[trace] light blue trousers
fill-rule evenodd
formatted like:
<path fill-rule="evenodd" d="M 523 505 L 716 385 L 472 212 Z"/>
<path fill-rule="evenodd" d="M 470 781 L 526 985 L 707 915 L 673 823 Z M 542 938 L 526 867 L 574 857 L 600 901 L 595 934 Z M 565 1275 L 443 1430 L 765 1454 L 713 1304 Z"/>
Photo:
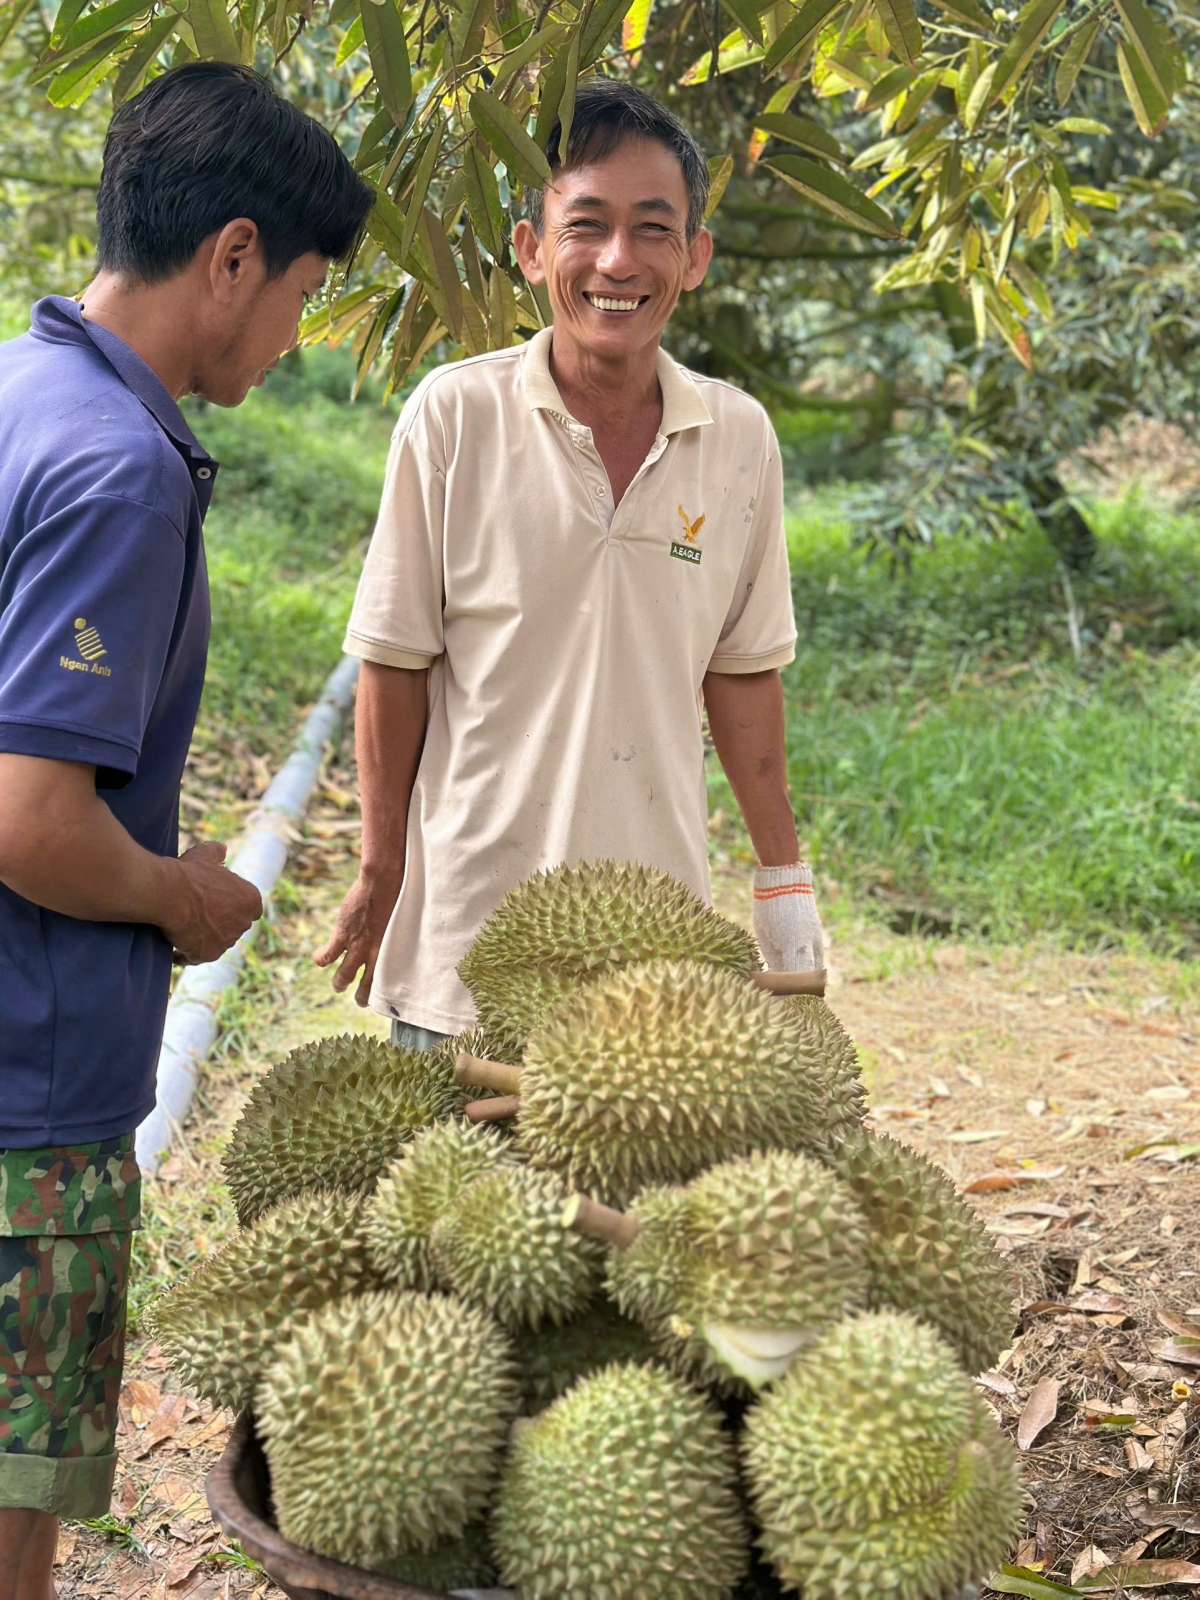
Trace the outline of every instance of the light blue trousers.
<path fill-rule="evenodd" d="M 452 1035 L 430 1030 L 399 1021 L 393 1021 L 391 1029 L 391 1044 L 422 1052 L 428 1052 Z"/>

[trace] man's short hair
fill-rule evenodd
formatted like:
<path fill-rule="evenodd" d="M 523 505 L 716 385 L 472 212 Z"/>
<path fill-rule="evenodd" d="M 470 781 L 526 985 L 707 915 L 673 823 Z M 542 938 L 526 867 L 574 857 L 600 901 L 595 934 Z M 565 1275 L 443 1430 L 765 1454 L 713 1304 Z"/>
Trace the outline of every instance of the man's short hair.
<path fill-rule="evenodd" d="M 633 84 L 615 79 L 594 78 L 579 85 L 569 134 L 565 164 L 559 154 L 561 123 L 557 117 L 550 131 L 545 151 L 551 170 L 551 182 L 556 171 L 604 160 L 630 139 L 648 139 L 661 143 L 675 156 L 682 170 L 688 196 L 687 237 L 694 238 L 703 225 L 709 193 L 709 176 L 706 161 L 694 137 L 673 114 Z M 544 190 L 529 189 L 526 208 L 534 228 L 540 235 L 544 222 Z"/>
<path fill-rule="evenodd" d="M 311 251 L 341 261 L 353 251 L 373 202 L 373 192 L 354 170 L 329 131 L 276 94 L 264 78 L 248 68 L 220 62 L 194 62 L 166 72 L 117 109 L 106 134 L 98 209 L 98 266 L 153 284 L 186 267 L 203 240 L 237 217 L 256 222 L 269 276 L 278 277 L 299 257 Z"/>

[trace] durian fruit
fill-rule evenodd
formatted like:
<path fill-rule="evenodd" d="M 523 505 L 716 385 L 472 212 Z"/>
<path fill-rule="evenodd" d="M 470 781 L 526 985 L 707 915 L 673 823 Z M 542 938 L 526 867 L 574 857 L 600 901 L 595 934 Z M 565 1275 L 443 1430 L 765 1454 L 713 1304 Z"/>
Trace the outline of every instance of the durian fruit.
<path fill-rule="evenodd" d="M 469 1185 L 433 1225 L 428 1248 L 439 1284 L 493 1315 L 509 1329 L 561 1322 L 584 1308 L 598 1288 L 603 1265 L 600 1245 L 564 1225 L 563 1214 L 567 1193 L 553 1175 L 507 1164 L 495 1168 Z"/>
<path fill-rule="evenodd" d="M 737 1496 L 731 1447 L 714 1406 L 675 1376 L 652 1366 L 618 1365 L 588 1376 L 536 1417 L 517 1424 L 495 1502 L 491 1533 L 501 1581 L 531 1600 L 729 1600 L 748 1565 L 747 1536 Z"/>
<path fill-rule="evenodd" d="M 481 1023 L 501 1046 L 520 1051 L 546 1006 L 605 969 L 656 958 L 687 958 L 749 974 L 761 967 L 761 955 L 747 932 L 713 911 L 686 885 L 655 869 L 631 862 L 599 861 L 537 873 L 512 890 L 483 925 L 457 971 L 475 1000 Z"/>
<path fill-rule="evenodd" d="M 1012 1290 L 1005 1265 L 977 1214 L 959 1197 L 947 1175 L 911 1148 L 889 1137 L 862 1129 L 839 1145 L 831 1160 L 832 1168 L 852 1190 L 869 1228 L 868 1255 L 871 1273 L 870 1306 L 909 1312 L 937 1329 L 972 1375 L 988 1368 L 1010 1341 L 1013 1325 Z"/>
<path fill-rule="evenodd" d="M 668 1352 L 675 1350 L 688 1375 L 705 1382 L 713 1364 L 756 1389 L 780 1376 L 801 1349 L 827 1327 L 866 1305 L 868 1283 L 866 1226 L 847 1186 L 810 1156 L 770 1150 L 717 1164 L 684 1188 L 658 1187 L 642 1192 L 628 1217 L 576 1198 L 566 1209 L 567 1220 L 619 1245 L 610 1252 L 606 1286 L 621 1311 L 644 1322 Z M 631 1221 L 637 1226 L 631 1241 L 621 1248 Z"/>
<path fill-rule="evenodd" d="M 813 996 L 798 996 L 786 1001 L 810 1029 L 818 1052 L 825 1061 L 855 1076 L 860 1071 L 856 1047 L 839 1020 L 824 999 Z"/>
<path fill-rule="evenodd" d="M 250 1402 L 260 1371 L 279 1341 L 288 1337 L 294 1318 L 336 1298 L 348 1297 L 378 1286 L 368 1261 L 361 1196 L 333 1191 L 314 1191 L 290 1197 L 208 1257 L 194 1272 L 151 1305 L 147 1323 L 180 1379 L 204 1398 L 237 1411 Z"/>
<path fill-rule="evenodd" d="M 365 1225 L 371 1265 L 385 1283 L 396 1287 L 428 1290 L 438 1285 L 429 1250 L 429 1235 L 435 1223 L 472 1182 L 498 1167 L 514 1162 L 502 1138 L 495 1130 L 453 1119 L 417 1131 L 384 1173 L 365 1207 Z"/>
<path fill-rule="evenodd" d="M 272 1204 L 304 1189 L 319 1186 L 368 1191 L 414 1130 L 459 1111 L 464 1096 L 453 1080 L 453 1058 L 448 1051 L 425 1053 L 395 1048 L 367 1035 L 345 1035 L 302 1045 L 258 1081 L 230 1137 L 223 1164 L 240 1222 L 251 1222 Z"/>
<path fill-rule="evenodd" d="M 522 1067 L 493 1068 L 493 1086 L 517 1085 L 520 1098 L 515 1148 L 534 1166 L 558 1172 L 569 1186 L 619 1205 L 648 1184 L 686 1180 L 717 1160 L 773 1146 L 826 1155 L 836 1139 L 860 1127 L 862 1084 L 841 1062 L 829 1063 L 817 1047 L 813 1030 L 795 1008 L 755 989 L 736 973 L 694 962 L 656 961 L 612 971 L 550 1008 L 526 1046 Z M 457 1075 L 480 1077 L 480 1065 L 462 1056 Z"/>
<path fill-rule="evenodd" d="M 487 1524 L 480 1522 L 470 1525 L 460 1538 L 440 1544 L 432 1551 L 403 1553 L 381 1563 L 376 1570 L 391 1578 L 440 1592 L 492 1587 L 496 1580 L 496 1571 L 490 1548 Z"/>
<path fill-rule="evenodd" d="M 451 1297 L 385 1290 L 328 1305 L 299 1322 L 264 1373 L 256 1397 L 256 1419 L 270 1467 L 273 1499 L 280 1532 L 301 1546 L 351 1564 L 375 1566 L 404 1552 L 432 1551 L 480 1519 L 491 1494 L 508 1430 L 519 1403 L 510 1340 L 489 1316 Z"/>
<path fill-rule="evenodd" d="M 638 1322 L 623 1316 L 605 1296 L 598 1296 L 584 1310 L 560 1326 L 551 1324 L 537 1329 L 523 1329 L 514 1335 L 515 1358 L 527 1413 L 536 1414 L 572 1387 L 577 1380 L 603 1367 L 624 1362 L 643 1363 L 654 1358 L 656 1350 L 646 1329 Z"/>
<path fill-rule="evenodd" d="M 761 1547 L 785 1585 L 801 1588 L 806 1600 L 875 1600 L 883 1593 L 900 1600 L 941 1600 L 996 1569 L 1021 1525 L 1022 1496 L 1013 1449 L 995 1425 L 953 1353 L 932 1329 L 898 1312 L 865 1313 L 839 1324 L 807 1351 L 747 1415 L 743 1450 L 752 1506 L 761 1528 Z"/>

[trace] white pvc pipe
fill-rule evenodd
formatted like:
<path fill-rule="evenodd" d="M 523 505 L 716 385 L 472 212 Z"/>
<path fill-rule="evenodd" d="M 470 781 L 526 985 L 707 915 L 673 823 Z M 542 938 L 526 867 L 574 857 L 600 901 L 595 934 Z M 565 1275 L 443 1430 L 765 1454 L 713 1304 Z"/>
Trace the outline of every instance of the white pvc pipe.
<path fill-rule="evenodd" d="M 136 1133 L 136 1156 L 143 1172 L 157 1172 L 190 1108 L 200 1065 L 214 1045 L 218 1032 L 217 1009 L 221 995 L 237 981 L 261 925 L 261 918 L 231 949 L 214 962 L 184 969 L 169 1003 L 157 1071 L 156 1106 Z M 248 821 L 247 830 L 228 867 L 255 884 L 266 901 L 287 862 L 291 830 L 302 817 L 318 777 L 325 747 L 337 738 L 344 714 L 351 704 L 360 666 L 359 659 L 345 656 L 331 673 L 286 762 L 274 777 Z"/>

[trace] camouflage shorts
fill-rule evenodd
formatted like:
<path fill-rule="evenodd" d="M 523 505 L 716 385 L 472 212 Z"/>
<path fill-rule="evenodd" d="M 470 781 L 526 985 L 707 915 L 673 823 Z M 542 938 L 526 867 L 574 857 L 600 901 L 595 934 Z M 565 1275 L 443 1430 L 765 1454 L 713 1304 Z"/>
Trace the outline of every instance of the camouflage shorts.
<path fill-rule="evenodd" d="M 94 1518 L 107 1512 L 116 1463 L 115 1436 L 124 1351 L 127 1281 L 132 1230 L 139 1224 L 140 1179 L 130 1135 L 86 1145 L 25 1150 L 0 1150 L 0 1377 L 0 1508 L 31 1508 L 75 1518 Z"/>

